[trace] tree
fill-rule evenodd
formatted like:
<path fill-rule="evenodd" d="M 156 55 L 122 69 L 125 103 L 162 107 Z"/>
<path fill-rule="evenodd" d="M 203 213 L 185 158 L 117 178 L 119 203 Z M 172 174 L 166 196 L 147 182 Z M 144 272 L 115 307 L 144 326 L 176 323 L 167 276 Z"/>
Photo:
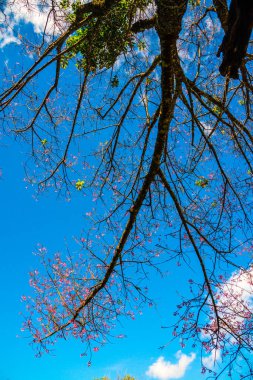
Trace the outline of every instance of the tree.
<path fill-rule="evenodd" d="M 6 88 L 1 95 L 2 121 L 5 129 L 28 142 L 32 156 L 26 167 L 27 180 L 37 184 L 40 192 L 52 188 L 69 197 L 72 191 L 92 192 L 94 206 L 88 214 L 92 229 L 78 240 L 81 250 L 80 255 L 55 255 L 54 260 L 47 258 L 45 247 L 38 249 L 44 271 L 31 273 L 31 283 L 36 296 L 26 298 L 28 314 L 23 327 L 30 332 L 39 354 L 44 350 L 48 351 L 56 339 L 73 335 L 86 342 L 88 349 L 99 350 L 119 318 L 124 315 L 132 316 L 131 304 L 151 303 L 146 288 L 150 271 L 155 270 L 162 272 L 167 263 L 194 266 L 199 270 L 197 277 L 188 279 L 191 296 L 182 300 L 175 313 L 177 320 L 172 331 L 172 337 L 181 338 L 181 344 L 200 344 L 204 352 L 223 357 L 224 365 L 218 374 L 212 373 L 217 378 L 222 372 L 232 377 L 232 370 L 240 371 L 242 360 L 247 371 L 241 378 L 252 377 L 252 366 L 249 356 L 252 349 L 252 305 L 251 301 L 253 270 L 250 264 L 252 248 L 252 191 L 253 179 L 252 156 L 253 147 L 252 124 L 252 55 L 248 52 L 240 68 L 240 81 L 220 77 L 216 55 L 222 36 L 220 26 L 226 31 L 227 5 L 225 0 L 202 1 L 170 0 L 96 0 L 89 2 L 72 4 L 68 1 L 47 3 L 48 20 L 40 44 L 30 44 L 22 37 L 23 47 L 36 57 L 32 66 L 21 73 L 9 74 Z M 213 370 L 203 365 L 202 372 Z"/>

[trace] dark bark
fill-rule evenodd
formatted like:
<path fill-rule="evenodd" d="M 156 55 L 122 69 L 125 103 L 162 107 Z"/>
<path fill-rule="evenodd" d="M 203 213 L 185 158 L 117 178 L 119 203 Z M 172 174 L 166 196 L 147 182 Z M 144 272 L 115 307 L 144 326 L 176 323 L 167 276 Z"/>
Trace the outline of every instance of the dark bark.
<path fill-rule="evenodd" d="M 187 5 L 187 0 L 156 0 L 155 2 L 157 6 L 157 29 L 159 35 L 164 34 L 162 35 L 178 36 L 181 30 L 182 25 L 182 19 L 186 11 Z"/>
<path fill-rule="evenodd" d="M 80 22 L 83 18 L 85 14 L 90 13 L 91 13 L 95 16 L 101 16 L 115 4 L 119 1 L 117 0 L 94 0 L 88 3 L 82 4 L 77 8 L 76 12 L 76 22 Z"/>
<path fill-rule="evenodd" d="M 213 0 L 213 4 L 216 10 L 217 14 L 218 17 L 221 23 L 221 25 L 224 31 L 225 31 L 226 33 L 227 29 L 228 13 L 227 0 Z"/>
<path fill-rule="evenodd" d="M 218 57 L 223 52 L 223 58 L 222 62 L 220 66 L 220 71 L 221 75 L 225 76 L 228 74 L 231 78 L 238 79 L 238 71 L 246 54 L 253 25 L 253 0 L 232 0 L 230 6 L 228 16 L 227 26 L 227 30 L 224 37 L 221 45 L 218 52 Z"/>
<path fill-rule="evenodd" d="M 149 19 L 143 19 L 139 20 L 132 25 L 131 30 L 134 33 L 142 32 L 143 31 L 155 27 L 156 23 L 156 16 L 153 17 Z"/>

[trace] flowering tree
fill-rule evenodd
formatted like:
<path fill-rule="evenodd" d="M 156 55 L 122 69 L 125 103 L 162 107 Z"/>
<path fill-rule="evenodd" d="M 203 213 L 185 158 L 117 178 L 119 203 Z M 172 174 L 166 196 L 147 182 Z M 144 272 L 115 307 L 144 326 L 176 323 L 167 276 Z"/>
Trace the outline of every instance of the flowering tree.
<path fill-rule="evenodd" d="M 124 380 L 135 380 L 132 376 L 128 375 L 126 375 L 121 379 Z M 103 377 L 99 379 L 95 379 L 98 380 L 111 380 L 107 377 Z"/>
<path fill-rule="evenodd" d="M 232 80 L 228 74 L 224 79 L 218 71 L 219 62 L 216 55 L 223 34 L 227 29 L 227 5 L 225 0 L 102 0 L 72 3 L 66 0 L 59 3 L 54 1 L 39 3 L 46 20 L 40 42 L 28 42 L 25 36 L 18 36 L 23 49 L 35 60 L 31 67 L 18 70 L 15 66 L 7 72 L 1 97 L 2 121 L 5 130 L 28 142 L 31 156 L 26 168 L 27 181 L 38 184 L 39 192 L 52 188 L 69 197 L 72 191 L 80 191 L 91 197 L 92 209 L 87 211 L 91 229 L 77 241 L 80 247 L 78 254 L 48 258 L 44 247 L 38 248 L 43 268 L 32 273 L 30 282 L 35 292 L 34 297 L 26 297 L 28 314 L 23 327 L 30 332 L 39 354 L 44 350 L 48 351 L 56 339 L 73 335 L 87 344 L 87 350 L 97 351 L 107 340 L 108 335 L 120 316 L 134 317 L 131 305 L 141 306 L 145 302 L 152 303 L 146 289 L 151 271 L 156 270 L 162 273 L 167 264 L 194 266 L 198 269 L 198 277 L 187 279 L 191 295 L 176 307 L 172 337 L 180 337 L 181 344 L 201 345 L 203 352 L 225 363 L 217 375 L 203 358 L 202 372 L 211 371 L 216 378 L 223 370 L 231 376 L 232 370 L 240 368 L 243 359 L 246 370 L 241 378 L 250 378 L 252 371 L 249 355 L 252 348 L 252 309 L 253 269 L 250 262 L 253 243 L 252 236 L 253 137 L 252 132 L 252 73 L 250 47 L 240 67 L 240 80 Z M 11 9 L 6 16 L 7 29 L 12 19 Z"/>

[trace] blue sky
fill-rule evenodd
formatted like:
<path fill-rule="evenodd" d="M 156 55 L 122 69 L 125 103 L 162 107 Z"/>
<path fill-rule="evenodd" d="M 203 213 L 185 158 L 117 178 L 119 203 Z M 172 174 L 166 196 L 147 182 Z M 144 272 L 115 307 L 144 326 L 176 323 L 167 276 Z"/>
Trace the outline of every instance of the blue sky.
<path fill-rule="evenodd" d="M 112 338 L 110 343 L 103 347 L 100 352 L 94 353 L 91 367 L 87 367 L 87 359 L 79 356 L 83 351 L 83 345 L 75 341 L 62 341 L 57 344 L 53 355 L 45 355 L 40 358 L 35 358 L 35 352 L 29 344 L 29 340 L 20 331 L 23 319 L 20 313 L 24 312 L 24 305 L 21 301 L 21 296 L 30 292 L 28 272 L 38 267 L 38 258 L 32 254 L 37 250 L 37 244 L 44 244 L 52 254 L 57 251 L 65 251 L 66 243 L 72 244 L 72 237 L 77 235 L 80 231 L 85 230 L 85 213 L 90 206 L 82 196 L 77 192 L 69 203 L 52 193 L 48 193 L 40 196 L 38 201 L 34 196 L 34 191 L 25 184 L 23 165 L 25 155 L 20 144 L 11 139 L 3 138 L 1 142 L 0 159 L 2 173 L 0 183 L 1 215 L 0 244 L 0 251 L 2 255 L 0 296 L 2 301 L 2 311 L 0 315 L 0 324 L 2 344 L 0 350 L 0 380 L 28 380 L 37 379 L 77 380 L 84 379 L 89 380 L 107 375 L 113 380 L 128 373 L 140 380 L 150 379 L 145 373 L 152 364 L 161 356 L 175 364 L 179 361 L 174 355 L 181 349 L 177 340 L 162 351 L 160 347 L 167 343 L 171 338 L 171 330 L 160 328 L 167 325 L 179 299 L 176 293 L 180 279 L 185 277 L 182 267 L 175 267 L 170 271 L 170 275 L 162 281 L 154 276 L 151 291 L 157 304 L 153 308 L 148 307 L 143 311 L 143 315 L 137 315 L 136 320 L 121 320 L 122 324 L 113 333 L 126 335 L 125 339 Z M 200 371 L 200 364 L 197 357 L 182 378 L 188 380 L 198 376 Z M 182 353 L 189 354 L 194 351 L 186 348 Z"/>
<path fill-rule="evenodd" d="M 184 280 L 192 276 L 181 267 L 174 266 L 169 269 L 169 275 L 162 280 L 153 275 L 150 282 L 150 290 L 155 302 L 153 307 L 145 307 L 142 315 L 137 315 L 135 321 L 123 319 L 113 333 L 126 335 L 125 339 L 112 338 L 110 342 L 98 352 L 93 354 L 91 367 L 87 367 L 87 359 L 79 356 L 83 349 L 82 344 L 74 340 L 57 342 L 53 355 L 45 355 L 39 359 L 35 358 L 33 349 L 29 344 L 29 340 L 20 331 L 24 306 L 20 297 L 30 293 L 28 272 L 38 267 L 38 260 L 33 254 L 39 244 L 45 245 L 51 254 L 58 251 L 65 252 L 67 246 L 73 246 L 73 237 L 78 236 L 87 229 L 87 220 L 85 213 L 90 210 L 89 199 L 76 191 L 68 203 L 52 191 L 42 195 L 37 200 L 34 190 L 24 182 L 24 163 L 27 157 L 27 148 L 13 139 L 2 136 L 0 143 L 0 167 L 2 173 L 0 179 L 1 225 L 0 231 L 1 273 L 1 284 L 0 288 L 1 304 L 0 324 L 2 343 L 0 350 L 0 380 L 52 380 L 90 380 L 104 376 L 108 376 L 113 380 L 128 373 L 140 380 L 151 379 L 152 373 L 157 380 L 180 378 L 186 380 L 201 377 L 200 352 L 188 345 L 180 351 L 180 342 L 176 340 L 166 345 L 172 337 L 170 329 L 162 328 L 172 323 L 172 317 L 176 304 L 180 302 L 180 293 L 187 292 L 187 284 Z M 10 27 L 5 36 L 1 36 L 0 53 L 3 69 L 6 59 L 13 63 L 21 59 L 17 47 L 17 26 L 21 23 L 31 22 L 35 32 L 41 32 L 44 19 L 29 15 L 21 9 L 14 17 L 12 26 L 16 27 L 15 34 Z M 166 349 L 159 349 L 165 344 Z"/>
<path fill-rule="evenodd" d="M 54 355 L 45 355 L 39 359 L 35 358 L 33 349 L 29 345 L 29 340 L 24 337 L 20 331 L 22 316 L 18 314 L 24 311 L 24 306 L 21 301 L 21 296 L 30 292 L 28 281 L 28 271 L 38 267 L 38 260 L 33 254 L 37 247 L 37 243 L 44 244 L 51 253 L 60 250 L 65 251 L 65 242 L 71 243 L 72 237 L 85 228 L 85 211 L 90 206 L 85 203 L 85 199 L 77 194 L 69 203 L 58 197 L 53 193 L 43 195 L 37 200 L 33 197 L 34 193 L 31 189 L 26 189 L 22 164 L 24 160 L 20 145 L 12 140 L 2 139 L 2 146 L 0 152 L 0 158 L 2 173 L 0 184 L 1 214 L 0 249 L 2 253 L 1 280 L 0 294 L 2 302 L 2 308 L 0 325 L 2 342 L 0 350 L 0 380 L 56 379 L 64 380 L 91 379 L 107 375 L 114 379 L 125 374 L 129 373 L 141 380 L 149 378 L 144 374 L 149 368 L 161 355 L 175 364 L 179 360 L 174 356 L 180 348 L 177 342 L 171 344 L 162 351 L 158 348 L 169 341 L 171 334 L 170 329 L 162 329 L 161 326 L 168 325 L 168 321 L 178 300 L 172 285 L 178 278 L 184 275 L 178 267 L 173 268 L 170 276 L 152 287 L 152 292 L 157 302 L 157 306 L 144 309 L 143 315 L 137 316 L 135 321 L 129 320 L 122 320 L 122 326 L 118 326 L 115 335 L 122 333 L 126 335 L 125 339 L 114 339 L 99 352 L 93 355 L 91 367 L 87 367 L 87 359 L 79 356 L 82 351 L 82 344 L 72 340 L 67 342 L 61 341 L 55 347 Z M 193 362 L 183 379 L 187 380 L 199 374 L 199 363 Z M 183 352 L 188 354 L 192 351 L 187 349 Z M 164 293 L 160 290 L 164 285 Z"/>

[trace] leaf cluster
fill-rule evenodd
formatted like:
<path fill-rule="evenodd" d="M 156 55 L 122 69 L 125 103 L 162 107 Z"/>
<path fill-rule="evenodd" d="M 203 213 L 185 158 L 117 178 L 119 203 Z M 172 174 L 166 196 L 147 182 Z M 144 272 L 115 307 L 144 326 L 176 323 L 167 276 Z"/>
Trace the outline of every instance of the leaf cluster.
<path fill-rule="evenodd" d="M 130 29 L 137 12 L 145 8 L 150 2 L 150 0 L 141 0 L 137 1 L 133 0 L 121 0 L 113 7 L 109 13 L 102 17 L 96 18 L 92 18 L 85 26 L 81 28 L 67 40 L 67 47 L 71 49 L 64 56 L 61 61 L 62 68 L 66 68 L 71 58 L 77 57 L 77 67 L 86 71 L 95 71 L 104 68 L 111 68 L 116 61 L 119 55 L 127 53 L 128 49 L 133 47 L 133 36 Z M 78 8 L 74 11 L 78 14 Z"/>

